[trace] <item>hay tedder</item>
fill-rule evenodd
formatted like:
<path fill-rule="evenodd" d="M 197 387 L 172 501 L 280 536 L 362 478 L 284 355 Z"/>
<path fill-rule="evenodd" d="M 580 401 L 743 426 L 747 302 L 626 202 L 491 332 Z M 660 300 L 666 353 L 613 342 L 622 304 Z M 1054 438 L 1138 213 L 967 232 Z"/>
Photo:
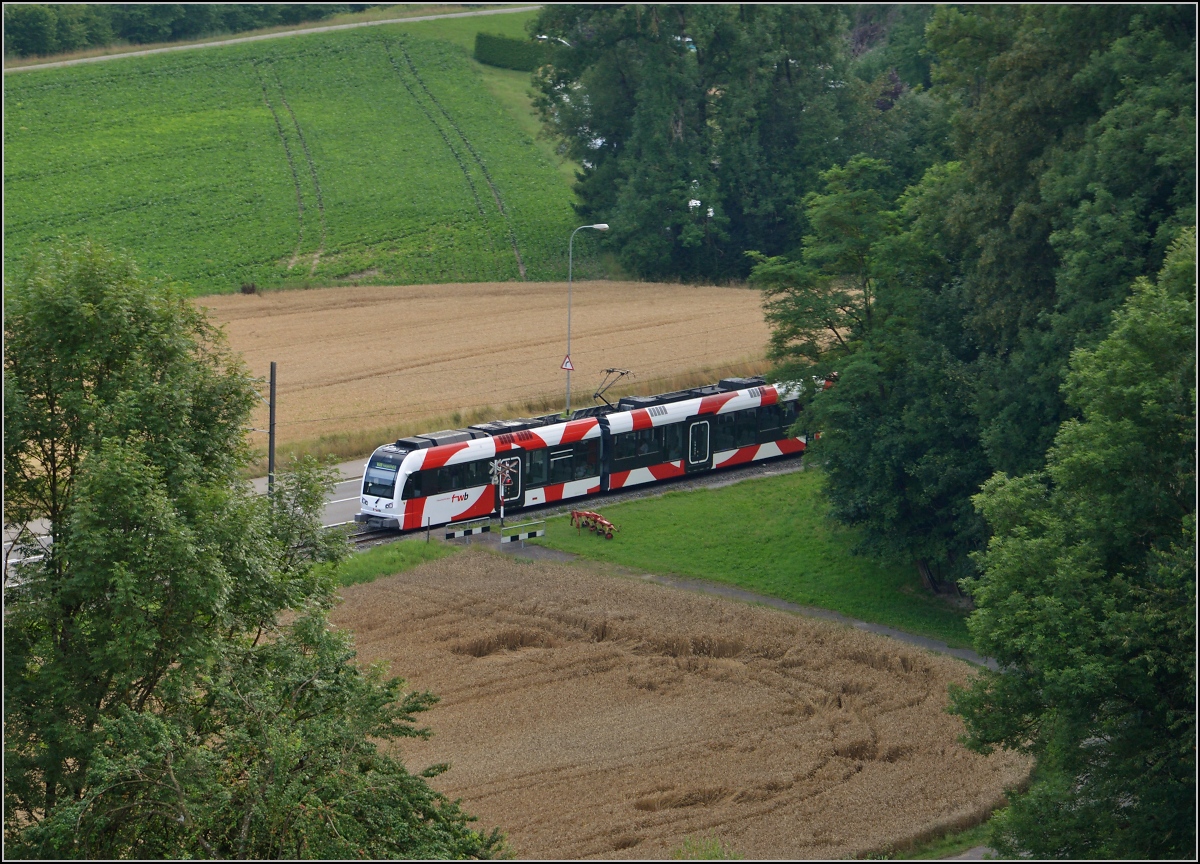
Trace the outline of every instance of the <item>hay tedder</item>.
<path fill-rule="evenodd" d="M 577 532 L 585 528 L 592 532 L 611 540 L 614 534 L 619 528 L 595 512 L 582 510 L 571 510 L 571 524 L 577 527 Z"/>

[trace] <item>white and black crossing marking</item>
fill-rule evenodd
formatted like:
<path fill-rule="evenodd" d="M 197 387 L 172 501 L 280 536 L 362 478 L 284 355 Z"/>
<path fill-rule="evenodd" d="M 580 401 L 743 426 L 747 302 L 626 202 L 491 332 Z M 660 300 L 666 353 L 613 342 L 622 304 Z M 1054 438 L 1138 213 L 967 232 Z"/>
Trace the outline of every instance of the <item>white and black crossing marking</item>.
<path fill-rule="evenodd" d="M 490 524 L 486 523 L 475 524 L 468 527 L 458 527 L 453 524 L 447 525 L 447 530 L 445 534 L 445 539 L 455 539 L 467 536 L 476 535 L 490 532 Z M 469 523 L 460 523 L 465 526 Z"/>
<path fill-rule="evenodd" d="M 522 541 L 532 538 L 545 536 L 545 522 L 537 522 L 518 526 L 513 526 L 514 529 L 521 528 L 527 528 L 531 530 L 522 531 L 509 535 L 502 535 L 500 543 L 506 543 L 517 541 Z"/>

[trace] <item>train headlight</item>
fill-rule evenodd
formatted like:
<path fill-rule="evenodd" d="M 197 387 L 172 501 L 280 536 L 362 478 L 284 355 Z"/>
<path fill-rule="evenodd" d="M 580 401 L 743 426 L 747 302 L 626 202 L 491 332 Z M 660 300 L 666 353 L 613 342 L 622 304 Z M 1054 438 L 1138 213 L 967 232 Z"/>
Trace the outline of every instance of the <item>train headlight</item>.
<path fill-rule="evenodd" d="M 364 496 L 361 500 L 361 504 L 365 506 L 368 504 L 367 500 Z"/>
<path fill-rule="evenodd" d="M 389 502 L 385 504 L 385 509 L 389 509 L 393 507 L 393 502 Z"/>

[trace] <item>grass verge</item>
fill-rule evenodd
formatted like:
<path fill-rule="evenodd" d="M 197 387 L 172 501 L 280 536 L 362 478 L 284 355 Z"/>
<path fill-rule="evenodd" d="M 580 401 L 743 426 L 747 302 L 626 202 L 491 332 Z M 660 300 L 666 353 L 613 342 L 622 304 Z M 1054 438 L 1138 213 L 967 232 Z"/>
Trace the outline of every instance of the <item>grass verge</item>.
<path fill-rule="evenodd" d="M 859 532 L 831 522 L 822 493 L 823 474 L 813 469 L 775 477 L 750 480 L 723 488 L 676 492 L 608 507 L 589 502 L 621 528 L 614 540 L 607 542 L 587 532 L 578 533 L 565 517 L 548 520 L 545 545 L 584 557 L 656 573 L 677 575 L 725 583 L 795 603 L 833 610 L 860 619 L 939 639 L 955 647 L 970 647 L 964 612 L 925 592 L 915 569 L 856 555 L 851 551 L 860 539 Z"/>
<path fill-rule="evenodd" d="M 743 857 L 737 854 L 716 837 L 705 837 L 699 838 L 685 837 L 681 846 L 672 851 L 672 860 L 739 860 Z"/>
<path fill-rule="evenodd" d="M 958 855 L 970 849 L 988 844 L 990 830 L 989 824 L 986 820 L 979 824 L 961 831 L 954 832 L 895 851 L 882 852 L 866 856 L 866 860 L 939 860 Z"/>
<path fill-rule="evenodd" d="M 441 542 L 423 542 L 416 540 L 379 545 L 360 553 L 353 554 L 336 566 L 334 576 L 338 585 L 343 586 L 372 582 L 381 577 L 393 575 L 412 569 L 422 564 L 455 554 L 459 550 Z"/>
<path fill-rule="evenodd" d="M 944 836 L 904 851 L 893 854 L 890 858 L 900 860 L 927 860 L 942 859 L 959 854 L 977 846 L 986 845 L 990 828 L 986 822 L 964 831 Z"/>

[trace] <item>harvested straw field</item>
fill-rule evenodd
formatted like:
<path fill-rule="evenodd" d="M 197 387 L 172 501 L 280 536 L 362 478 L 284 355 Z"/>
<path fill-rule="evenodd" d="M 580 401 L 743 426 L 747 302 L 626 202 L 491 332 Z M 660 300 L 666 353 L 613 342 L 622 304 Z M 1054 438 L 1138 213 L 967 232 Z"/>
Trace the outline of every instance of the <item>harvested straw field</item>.
<path fill-rule="evenodd" d="M 1029 771 L 1024 760 L 1003 752 L 984 758 L 957 745 L 961 722 L 945 713 L 947 683 L 966 681 L 970 666 L 858 630 L 721 599 L 695 595 L 584 566 L 523 561 L 477 549 L 399 575 L 346 589 L 333 621 L 354 631 L 362 662 L 385 661 L 415 689 L 432 689 L 443 701 L 421 719 L 434 733 L 430 741 L 403 742 L 400 751 L 411 771 L 446 761 L 453 767 L 433 783 L 479 817 L 480 828 L 502 827 L 516 856 L 527 858 L 667 858 L 686 841 L 713 838 L 745 858 L 847 858 L 907 845 L 980 822 Z"/>
<path fill-rule="evenodd" d="M 364 430 L 382 434 L 431 417 L 450 423 L 474 422 L 487 417 L 561 409 L 566 375 L 560 370 L 566 343 L 567 284 L 510 282 L 390 287 L 342 287 L 257 294 L 205 296 L 196 300 L 225 325 L 232 347 L 242 353 L 253 375 L 266 376 L 272 359 L 278 362 L 277 440 L 287 443 Z M 573 406 L 587 405 L 605 367 L 633 369 L 637 384 L 669 388 L 678 376 L 741 373 L 763 357 L 768 335 L 757 290 L 600 281 L 574 283 L 572 316 Z M 265 409 L 254 425 L 265 427 Z"/>

